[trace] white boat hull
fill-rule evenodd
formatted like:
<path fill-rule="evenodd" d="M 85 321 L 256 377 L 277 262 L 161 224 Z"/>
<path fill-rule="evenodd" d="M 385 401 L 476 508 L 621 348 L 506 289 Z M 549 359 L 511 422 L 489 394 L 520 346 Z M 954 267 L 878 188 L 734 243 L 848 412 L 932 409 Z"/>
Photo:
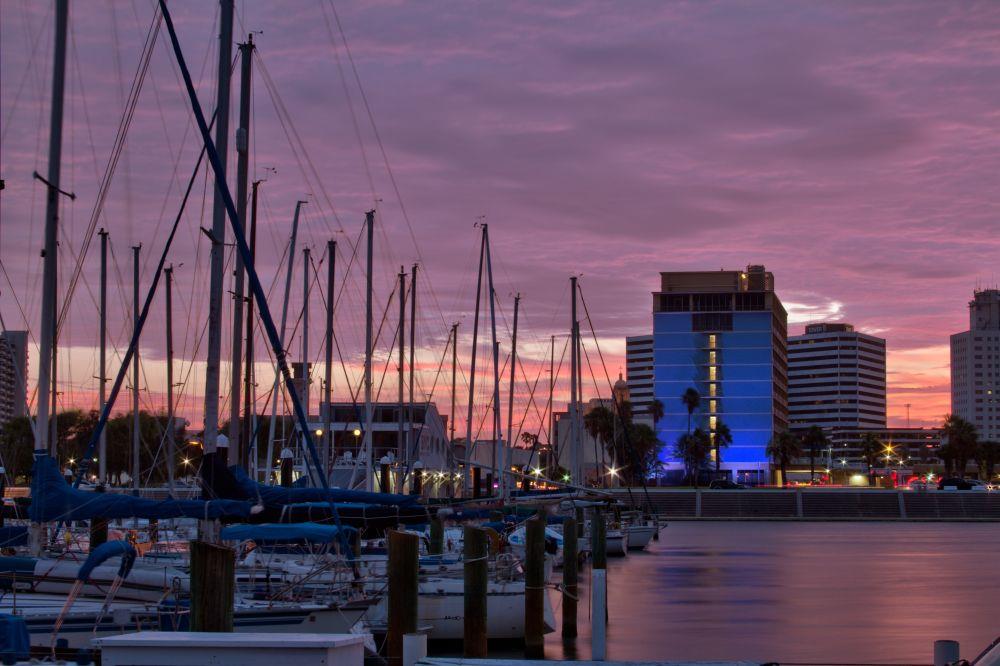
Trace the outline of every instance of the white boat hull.
<path fill-rule="evenodd" d="M 644 549 L 653 538 L 656 528 L 652 525 L 630 525 L 628 529 L 628 537 L 627 544 L 629 549 L 638 550 Z"/>
<path fill-rule="evenodd" d="M 610 556 L 622 556 L 627 555 L 628 529 L 620 530 L 608 530 L 606 534 L 606 553 Z"/>

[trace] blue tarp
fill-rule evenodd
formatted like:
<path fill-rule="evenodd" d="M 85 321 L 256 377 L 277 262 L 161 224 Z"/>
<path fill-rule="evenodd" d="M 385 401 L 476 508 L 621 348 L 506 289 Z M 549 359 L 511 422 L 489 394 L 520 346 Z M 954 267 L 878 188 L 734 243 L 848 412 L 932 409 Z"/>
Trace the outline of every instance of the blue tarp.
<path fill-rule="evenodd" d="M 119 540 L 102 543 L 90 553 L 78 571 L 77 580 L 86 582 L 95 568 L 112 557 L 121 556 L 121 563 L 117 575 L 123 579 L 127 577 L 131 570 L 137 555 L 136 549 L 126 541 Z"/>
<path fill-rule="evenodd" d="M 4 526 L 0 528 L 0 547 L 6 548 L 10 548 L 27 545 L 28 539 L 28 530 L 26 526 Z"/>
<path fill-rule="evenodd" d="M 337 489 L 325 490 L 321 488 L 287 488 L 264 485 L 251 479 L 242 468 L 235 466 L 229 468 L 239 487 L 251 498 L 259 496 L 265 507 L 271 507 L 310 502 L 354 502 L 372 505 L 395 506 L 411 506 L 417 504 L 418 496 Z"/>
<path fill-rule="evenodd" d="M 9 661 L 27 660 L 30 656 L 30 648 L 29 633 L 24 618 L 8 614 L 0 614 L 0 657 L 5 663 Z"/>
<path fill-rule="evenodd" d="M 223 517 L 247 518 L 250 514 L 251 503 L 233 500 L 149 500 L 121 494 L 92 492 L 72 488 L 61 476 L 56 462 L 49 455 L 36 453 L 31 484 L 31 503 L 28 517 L 34 522 L 46 522 L 87 520 L 97 517 L 106 519 L 127 518 L 150 518 L 165 519 L 186 517 L 200 519 L 215 519 Z"/>
<path fill-rule="evenodd" d="M 341 535 L 349 535 L 357 531 L 351 527 L 342 527 L 308 522 L 295 524 L 262 524 L 252 525 L 246 524 L 226 526 L 221 531 L 221 540 L 236 541 L 252 540 L 258 543 L 332 543 L 339 540 Z"/>

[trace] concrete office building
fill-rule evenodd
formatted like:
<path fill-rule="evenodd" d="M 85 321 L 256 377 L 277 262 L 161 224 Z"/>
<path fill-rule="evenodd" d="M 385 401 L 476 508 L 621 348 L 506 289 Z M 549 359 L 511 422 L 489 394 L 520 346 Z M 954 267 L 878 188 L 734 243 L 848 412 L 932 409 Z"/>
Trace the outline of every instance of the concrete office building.
<path fill-rule="evenodd" d="M 951 335 L 951 412 L 975 424 L 980 440 L 1000 440 L 1000 289 L 975 290 L 973 300 L 969 302 L 969 330 Z"/>
<path fill-rule="evenodd" d="M 825 428 L 847 427 L 873 430 L 886 428 L 886 343 L 884 339 L 855 331 L 852 325 L 844 323 L 817 323 L 806 326 L 805 333 L 788 338 L 788 396 L 789 424 L 792 429 L 803 429 L 815 425 Z"/>
<path fill-rule="evenodd" d="M 654 398 L 653 383 L 653 335 L 641 335 L 626 337 L 626 378 L 633 414 L 633 421 L 646 423 L 652 427 L 652 418 L 649 411 Z"/>
<path fill-rule="evenodd" d="M 0 332 L 0 426 L 13 418 L 26 415 L 26 396 L 28 361 L 28 331 L 9 331 Z"/>
<path fill-rule="evenodd" d="M 665 414 L 656 431 L 665 445 L 663 457 L 668 482 L 683 477 L 683 465 L 674 453 L 674 444 L 688 429 L 688 412 L 680 397 L 689 388 L 694 388 L 701 394 L 701 404 L 693 415 L 692 426 L 708 430 L 713 436 L 718 422 L 727 424 L 735 441 L 722 452 L 722 468 L 741 481 L 760 482 L 770 481 L 770 462 L 764 450 L 775 433 L 788 428 L 787 393 L 787 314 L 774 290 L 773 275 L 762 266 L 750 266 L 743 271 L 661 272 L 661 290 L 653 294 L 654 326 L 654 395 L 663 403 Z"/>

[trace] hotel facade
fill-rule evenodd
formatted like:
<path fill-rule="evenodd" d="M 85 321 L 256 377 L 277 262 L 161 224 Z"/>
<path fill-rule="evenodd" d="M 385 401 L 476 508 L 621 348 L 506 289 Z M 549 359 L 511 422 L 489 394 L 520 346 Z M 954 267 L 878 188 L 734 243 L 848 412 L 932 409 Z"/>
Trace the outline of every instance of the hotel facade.
<path fill-rule="evenodd" d="M 702 399 L 691 417 L 691 427 L 707 430 L 713 438 L 719 422 L 728 425 L 734 442 L 722 451 L 722 469 L 739 482 L 763 483 L 770 480 L 770 463 L 765 449 L 775 433 L 788 429 L 787 362 L 787 314 L 774 290 L 774 276 L 762 266 L 749 266 L 744 271 L 661 272 L 661 290 L 653 293 L 653 368 L 654 396 L 664 404 L 664 417 L 657 426 L 657 435 L 665 445 L 662 458 L 667 483 L 681 480 L 685 471 L 675 452 L 675 444 L 688 430 L 688 410 L 680 398 L 689 387 L 697 390 Z"/>

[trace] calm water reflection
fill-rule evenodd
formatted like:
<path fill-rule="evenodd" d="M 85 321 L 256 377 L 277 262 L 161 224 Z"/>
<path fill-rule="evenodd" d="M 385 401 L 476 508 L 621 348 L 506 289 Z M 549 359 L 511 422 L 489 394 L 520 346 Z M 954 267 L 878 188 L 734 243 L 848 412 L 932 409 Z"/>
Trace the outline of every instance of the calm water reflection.
<path fill-rule="evenodd" d="M 1000 527 L 996 524 L 896 523 L 674 523 L 665 529 L 648 551 L 609 562 L 609 599 L 608 658 L 620 660 L 709 659 L 816 662 L 931 663 L 933 640 L 947 637 L 961 642 L 969 659 L 1000 634 Z M 558 632 L 548 635 L 546 652 L 548 659 L 590 658 L 588 600 L 581 600 L 580 636 L 575 645 L 564 645 Z M 557 618 L 562 614 L 558 595 L 553 595 Z"/>

